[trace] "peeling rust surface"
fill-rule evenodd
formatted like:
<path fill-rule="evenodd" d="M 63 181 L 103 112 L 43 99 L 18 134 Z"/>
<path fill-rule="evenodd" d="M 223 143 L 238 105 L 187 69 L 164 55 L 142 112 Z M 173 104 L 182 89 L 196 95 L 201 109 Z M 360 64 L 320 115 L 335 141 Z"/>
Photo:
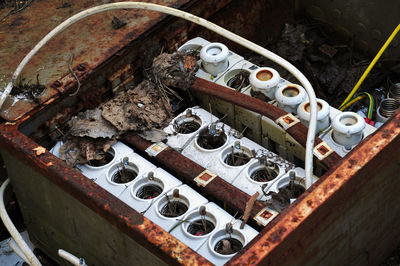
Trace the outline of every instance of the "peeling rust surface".
<path fill-rule="evenodd" d="M 215 97 L 228 102 L 245 108 L 267 117 L 275 121 L 279 118 L 287 114 L 288 113 L 279 108 L 261 100 L 225 87 L 197 77 L 195 81 L 191 86 L 191 90 L 211 96 Z M 299 144 L 305 147 L 307 138 L 307 133 L 308 129 L 301 123 L 296 123 L 295 125 L 287 129 L 286 132 L 292 136 Z M 329 169 L 335 165 L 341 158 L 335 151 L 321 161 L 322 165 Z M 317 145 L 323 141 L 316 136 L 314 145 Z"/>
<path fill-rule="evenodd" d="M 192 161 L 188 158 L 182 155 L 171 148 L 167 148 L 160 153 L 155 158 L 155 160 L 161 163 L 166 168 L 176 173 L 180 177 L 184 179 L 185 183 L 197 186 L 197 184 L 194 180 L 196 177 L 204 172 L 205 168 Z M 250 196 L 227 182 L 221 178 L 217 176 L 209 183 L 204 187 L 202 187 L 202 192 L 212 198 L 225 203 L 229 206 L 243 213 L 244 213 L 246 207 L 246 203 L 250 200 Z M 125 142 L 134 149 L 139 150 L 143 152 L 153 144 L 145 140 L 140 136 L 132 134 L 126 134 L 124 137 Z M 265 206 L 261 202 L 256 201 L 251 211 L 252 217 L 256 216 Z"/>
<path fill-rule="evenodd" d="M 0 147 L 9 151 L 17 159 L 29 165 L 36 171 L 44 176 L 67 192 L 104 218 L 110 223 L 115 226 L 165 261 L 174 264 L 209 264 L 209 262 L 152 222 L 122 202 L 114 196 L 83 175 L 75 169 L 67 167 L 65 163 L 60 160 L 42 147 L 36 144 L 17 130 L 16 126 L 6 126 L 2 125 L 0 128 Z"/>
<path fill-rule="evenodd" d="M 166 16 L 162 13 L 140 10 L 114 10 L 107 12 L 93 15 L 76 23 L 58 35 L 42 48 L 32 59 L 23 71 L 22 76 L 28 80 L 35 80 L 36 74 L 39 74 L 40 83 L 47 85 L 47 89 L 39 99 L 42 103 L 75 85 L 76 81 L 68 70 L 68 64 L 71 54 L 74 54 L 72 68 L 80 79 L 84 79 L 104 62 Z M 47 1 L 33 1 L 31 5 L 22 12 L 11 15 L 0 23 L 0 32 L 8 34 L 0 34 L 0 54 L 2 59 L 0 63 L 0 89 L 4 88 L 10 79 L 13 72 L 23 58 L 45 34 L 72 15 L 90 7 L 103 4 L 103 1 L 74 1 L 69 8 L 58 8 L 61 2 L 45 0 Z M 17 102 L 10 108 L 13 100 L 6 100 L 1 116 L 6 120 L 15 121 L 37 106 L 34 102 L 22 100 Z M 152 0 L 148 2 L 179 8 L 191 1 L 185 0 Z M 111 22 L 114 16 L 126 21 L 128 25 L 115 31 L 111 26 Z M 59 77 L 65 77 L 62 81 Z"/>
<path fill-rule="evenodd" d="M 340 217 L 340 213 L 353 206 L 352 199 L 356 192 L 362 191 L 368 182 L 379 182 L 381 173 L 389 171 L 397 173 L 399 169 L 398 158 L 392 154 L 397 152 L 400 144 L 400 110 L 398 110 L 393 118 L 367 139 L 362 142 L 354 149 L 333 168 L 322 177 L 293 204 L 271 223 L 247 246 L 230 261 L 228 265 L 247 264 L 275 264 L 279 259 L 280 265 L 289 265 L 300 262 L 296 261 L 295 251 L 303 259 L 313 259 L 304 255 L 304 250 L 307 241 L 336 241 L 347 241 L 338 239 L 339 234 L 344 234 L 339 230 L 346 230 L 347 226 L 343 224 L 331 236 L 332 240 L 326 239 L 322 240 L 317 234 L 313 234 L 317 229 L 322 227 L 323 232 L 329 232 L 335 225 L 345 221 L 346 217 Z M 366 235 L 370 238 L 371 234 L 367 229 L 354 230 L 350 238 Z M 365 243 L 361 241 L 360 245 L 371 246 L 371 243 Z M 371 255 L 371 262 L 380 259 Z M 333 210 L 337 206 L 341 206 L 339 212 Z M 360 213 L 364 219 L 369 215 Z M 319 254 L 311 252 L 316 258 Z M 320 246 L 325 252 L 327 247 Z M 350 252 L 354 257 L 356 252 Z M 330 230 L 328 222 L 332 224 Z M 337 258 L 339 262 L 343 258 Z M 380 238 L 384 236 L 374 236 Z M 335 258 L 330 258 L 332 262 Z"/>

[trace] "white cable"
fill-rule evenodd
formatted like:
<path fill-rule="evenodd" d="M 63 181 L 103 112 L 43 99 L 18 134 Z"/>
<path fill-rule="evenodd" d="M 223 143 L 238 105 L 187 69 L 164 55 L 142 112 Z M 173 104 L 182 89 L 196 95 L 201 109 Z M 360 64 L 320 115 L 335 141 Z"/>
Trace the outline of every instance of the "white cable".
<path fill-rule="evenodd" d="M 15 82 L 25 66 L 41 47 L 56 35 L 74 23 L 88 16 L 109 10 L 118 9 L 139 9 L 150 10 L 168 14 L 185 19 L 194 23 L 202 26 L 232 41 L 257 53 L 277 63 L 289 71 L 300 82 L 307 92 L 310 103 L 310 119 L 308 132 L 307 136 L 305 158 L 306 185 L 307 189 L 312 184 L 313 154 L 314 142 L 316 127 L 317 109 L 316 96 L 310 83 L 304 75 L 299 70 L 286 60 L 262 47 L 243 38 L 215 24 L 194 15 L 177 9 L 155 4 L 139 2 L 118 2 L 98 6 L 82 11 L 66 20 L 59 25 L 50 32 L 40 41 L 36 45 L 24 58 L 19 65 L 13 75 L 11 80 L 7 85 L 0 99 L 0 108 L 11 91 Z"/>
<path fill-rule="evenodd" d="M 12 222 L 7 213 L 4 202 L 4 192 L 10 181 L 8 179 L 1 185 L 0 192 L 0 217 L 11 236 L 14 240 L 25 256 L 27 260 L 26 262 L 30 264 L 32 266 L 41 266 L 40 262 L 29 247 L 20 234 Z"/>
<path fill-rule="evenodd" d="M 24 262 L 28 263 L 28 260 L 22 251 L 18 246 L 14 240 L 12 239 L 14 238 L 10 238 L 7 242 L 7 243 L 10 247 Z"/>
<path fill-rule="evenodd" d="M 69 262 L 75 266 L 85 266 L 88 264 L 86 264 L 84 259 L 81 259 L 66 251 L 62 249 L 59 249 L 58 251 L 58 255 L 65 260 Z"/>

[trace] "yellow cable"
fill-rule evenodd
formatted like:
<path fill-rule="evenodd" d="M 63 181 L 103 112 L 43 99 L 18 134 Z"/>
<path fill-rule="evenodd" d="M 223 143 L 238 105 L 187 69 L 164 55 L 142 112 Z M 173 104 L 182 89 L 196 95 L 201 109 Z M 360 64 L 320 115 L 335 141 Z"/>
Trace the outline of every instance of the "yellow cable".
<path fill-rule="evenodd" d="M 373 60 L 368 67 L 359 80 L 350 93 L 347 97 L 342 103 L 339 109 L 342 110 L 342 108 L 341 108 L 346 102 L 350 100 L 357 91 L 376 63 L 380 58 L 383 53 L 392 41 L 399 31 L 400 29 L 400 24 L 399 24 L 392 33 L 381 48 Z"/>
<path fill-rule="evenodd" d="M 349 107 L 356 102 L 366 97 L 366 95 L 362 95 L 360 96 L 359 96 L 347 103 L 342 107 L 339 109 L 342 111 L 346 110 Z"/>

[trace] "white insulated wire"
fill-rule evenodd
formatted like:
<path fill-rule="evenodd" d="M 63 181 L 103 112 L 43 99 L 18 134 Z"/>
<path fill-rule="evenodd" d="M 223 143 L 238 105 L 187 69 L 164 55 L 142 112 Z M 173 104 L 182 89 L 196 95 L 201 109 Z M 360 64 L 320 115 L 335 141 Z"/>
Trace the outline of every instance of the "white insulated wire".
<path fill-rule="evenodd" d="M 42 265 L 30 248 L 24 240 L 21 235 L 18 231 L 7 213 L 4 202 L 4 192 L 10 181 L 8 178 L 1 186 L 0 189 L 0 217 L 11 236 L 14 240 L 25 256 L 24 261 L 26 258 L 26 261 L 29 265 L 34 266 L 40 266 Z"/>
<path fill-rule="evenodd" d="M 87 265 L 84 260 L 79 258 L 72 254 L 62 249 L 59 249 L 58 251 L 58 255 L 65 260 L 71 263 L 72 265 L 77 266 L 87 266 Z"/>
<path fill-rule="evenodd" d="M 155 11 L 179 17 L 204 27 L 232 41 L 257 53 L 275 62 L 283 67 L 291 73 L 300 82 L 307 92 L 310 104 L 310 119 L 305 151 L 305 162 L 306 184 L 306 188 L 312 185 L 313 159 L 313 153 L 315 134 L 316 130 L 317 106 L 316 97 L 312 86 L 305 76 L 295 67 L 290 63 L 284 59 L 268 50 L 229 31 L 213 23 L 189 13 L 177 9 L 155 4 L 139 2 L 117 2 L 93 7 L 83 11 L 71 17 L 63 22 L 46 35 L 43 39 L 38 42 L 35 46 L 24 58 L 18 66 L 0 98 L 0 109 L 12 89 L 15 82 L 25 66 L 30 60 L 39 50 L 43 46 L 51 39 L 60 32 L 76 22 L 88 16 L 105 11 L 116 9 L 139 9 Z"/>

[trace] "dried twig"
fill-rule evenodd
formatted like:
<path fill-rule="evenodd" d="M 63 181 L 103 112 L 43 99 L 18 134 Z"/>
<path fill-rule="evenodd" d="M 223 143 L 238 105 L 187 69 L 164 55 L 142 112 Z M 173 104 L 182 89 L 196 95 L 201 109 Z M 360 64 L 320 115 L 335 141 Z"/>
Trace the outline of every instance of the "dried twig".
<path fill-rule="evenodd" d="M 253 208 L 254 204 L 257 199 L 259 195 L 259 192 L 256 192 L 255 194 L 251 196 L 251 197 L 246 204 L 245 211 L 244 210 L 243 220 L 240 226 L 240 229 L 243 229 L 246 223 L 250 216 L 252 208 Z"/>
<path fill-rule="evenodd" d="M 71 96 L 75 96 L 79 91 L 81 84 L 79 79 L 75 72 L 72 69 L 72 63 L 74 58 L 74 54 L 71 54 L 70 59 L 68 65 L 69 72 L 71 73 L 76 80 L 78 84 L 76 91 L 73 93 L 69 95 Z"/>

